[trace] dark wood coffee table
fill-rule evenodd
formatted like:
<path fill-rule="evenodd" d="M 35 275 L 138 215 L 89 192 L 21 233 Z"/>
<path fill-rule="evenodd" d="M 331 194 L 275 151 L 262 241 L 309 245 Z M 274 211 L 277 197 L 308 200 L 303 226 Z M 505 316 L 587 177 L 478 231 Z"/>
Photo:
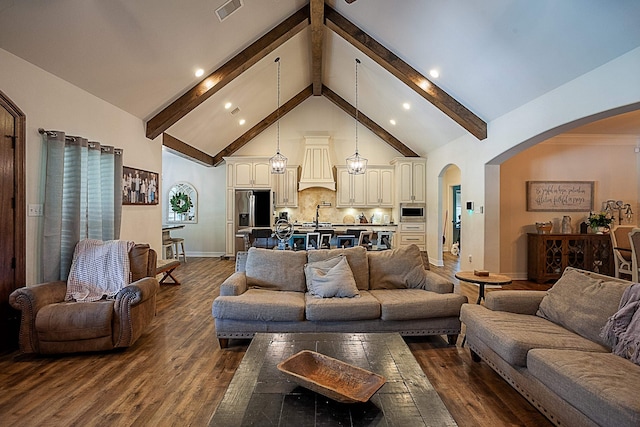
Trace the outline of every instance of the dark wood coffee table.
<path fill-rule="evenodd" d="M 260 333 L 255 335 L 222 400 L 210 422 L 210 426 L 370 426 L 457 426 L 455 422 L 400 335 L 395 333 L 368 334 L 314 333 L 271 334 Z M 324 354 L 384 376 L 387 382 L 368 402 L 347 404 L 334 401 L 289 381 L 286 376 L 277 369 L 277 363 L 302 350 L 311 350 Z"/>

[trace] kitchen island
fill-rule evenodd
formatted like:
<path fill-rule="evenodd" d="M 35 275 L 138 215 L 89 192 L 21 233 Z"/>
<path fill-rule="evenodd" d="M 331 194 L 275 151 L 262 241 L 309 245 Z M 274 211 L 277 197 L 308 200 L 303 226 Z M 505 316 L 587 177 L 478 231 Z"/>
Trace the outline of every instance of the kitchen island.
<path fill-rule="evenodd" d="M 361 232 L 371 232 L 371 242 L 377 241 L 378 233 L 383 232 L 387 232 L 393 235 L 397 229 L 397 224 L 374 224 L 370 223 L 344 224 L 319 223 L 317 229 L 314 223 L 296 223 L 292 223 L 294 230 L 294 236 L 305 236 L 310 233 L 319 233 L 320 236 L 330 234 L 331 238 L 330 242 L 331 248 L 337 247 L 338 236 L 343 236 L 352 235 L 357 239 Z M 252 246 L 267 248 L 272 248 L 277 246 L 278 240 L 272 233 L 276 226 L 272 227 L 245 227 L 238 230 L 237 235 L 242 235 L 245 247 L 245 250 Z"/>

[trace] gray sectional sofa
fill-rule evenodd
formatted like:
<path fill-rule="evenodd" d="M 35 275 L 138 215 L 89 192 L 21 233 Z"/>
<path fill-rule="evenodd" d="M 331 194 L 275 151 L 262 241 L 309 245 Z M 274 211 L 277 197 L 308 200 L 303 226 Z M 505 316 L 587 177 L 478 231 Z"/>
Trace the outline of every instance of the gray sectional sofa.
<path fill-rule="evenodd" d="M 453 293 L 453 284 L 425 267 L 421 253 L 417 246 L 412 245 L 392 250 L 378 251 L 367 251 L 362 247 L 294 252 L 252 248 L 247 252 L 239 252 L 236 259 L 236 271 L 222 283 L 219 296 L 213 301 L 212 314 L 215 319 L 216 333 L 222 348 L 227 347 L 229 338 L 250 338 L 258 332 L 398 332 L 403 335 L 447 335 L 450 344 L 455 344 L 461 328 L 460 308 L 468 299 L 464 296 Z"/>
<path fill-rule="evenodd" d="M 502 291 L 488 293 L 485 306 L 466 304 L 461 308 L 461 319 L 466 327 L 466 341 L 476 362 L 482 359 L 557 426 L 640 426 L 640 366 L 620 356 L 613 354 L 607 340 L 600 333 L 610 316 L 617 312 L 623 294 L 631 282 L 567 267 L 563 275 L 549 291 Z"/>

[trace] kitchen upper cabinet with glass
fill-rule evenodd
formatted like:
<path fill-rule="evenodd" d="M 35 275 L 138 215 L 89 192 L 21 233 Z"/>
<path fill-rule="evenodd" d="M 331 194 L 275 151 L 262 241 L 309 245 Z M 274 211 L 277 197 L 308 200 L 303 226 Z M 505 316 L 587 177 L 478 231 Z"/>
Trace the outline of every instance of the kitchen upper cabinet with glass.
<path fill-rule="evenodd" d="M 394 159 L 391 164 L 395 166 L 395 172 L 397 194 L 398 198 L 397 203 L 426 203 L 426 191 L 425 187 L 426 181 L 426 159 L 409 159 L 403 158 L 401 159 Z"/>
<path fill-rule="evenodd" d="M 298 184 L 299 166 L 288 166 L 284 174 L 280 174 L 274 175 L 274 189 L 275 207 L 298 207 Z"/>
<path fill-rule="evenodd" d="M 227 163 L 228 182 L 231 182 L 233 187 L 240 188 L 271 188 L 272 184 L 272 177 L 268 158 L 224 158 Z"/>

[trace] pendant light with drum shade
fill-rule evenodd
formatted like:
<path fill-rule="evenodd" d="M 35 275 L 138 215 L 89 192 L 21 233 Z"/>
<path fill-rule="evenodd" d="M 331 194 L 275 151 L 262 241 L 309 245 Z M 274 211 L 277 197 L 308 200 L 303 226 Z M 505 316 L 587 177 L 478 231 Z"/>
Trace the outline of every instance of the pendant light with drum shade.
<path fill-rule="evenodd" d="M 278 57 L 273 61 L 277 63 L 277 129 L 277 150 L 275 155 L 269 159 L 272 174 L 284 174 L 286 170 L 288 158 L 280 153 L 280 126 L 279 119 L 280 97 L 280 57 Z"/>
<path fill-rule="evenodd" d="M 366 170 L 368 160 L 359 155 L 358 146 L 358 65 L 362 62 L 356 58 L 355 73 L 355 153 L 346 159 L 346 164 L 348 173 L 353 175 L 364 174 Z"/>

